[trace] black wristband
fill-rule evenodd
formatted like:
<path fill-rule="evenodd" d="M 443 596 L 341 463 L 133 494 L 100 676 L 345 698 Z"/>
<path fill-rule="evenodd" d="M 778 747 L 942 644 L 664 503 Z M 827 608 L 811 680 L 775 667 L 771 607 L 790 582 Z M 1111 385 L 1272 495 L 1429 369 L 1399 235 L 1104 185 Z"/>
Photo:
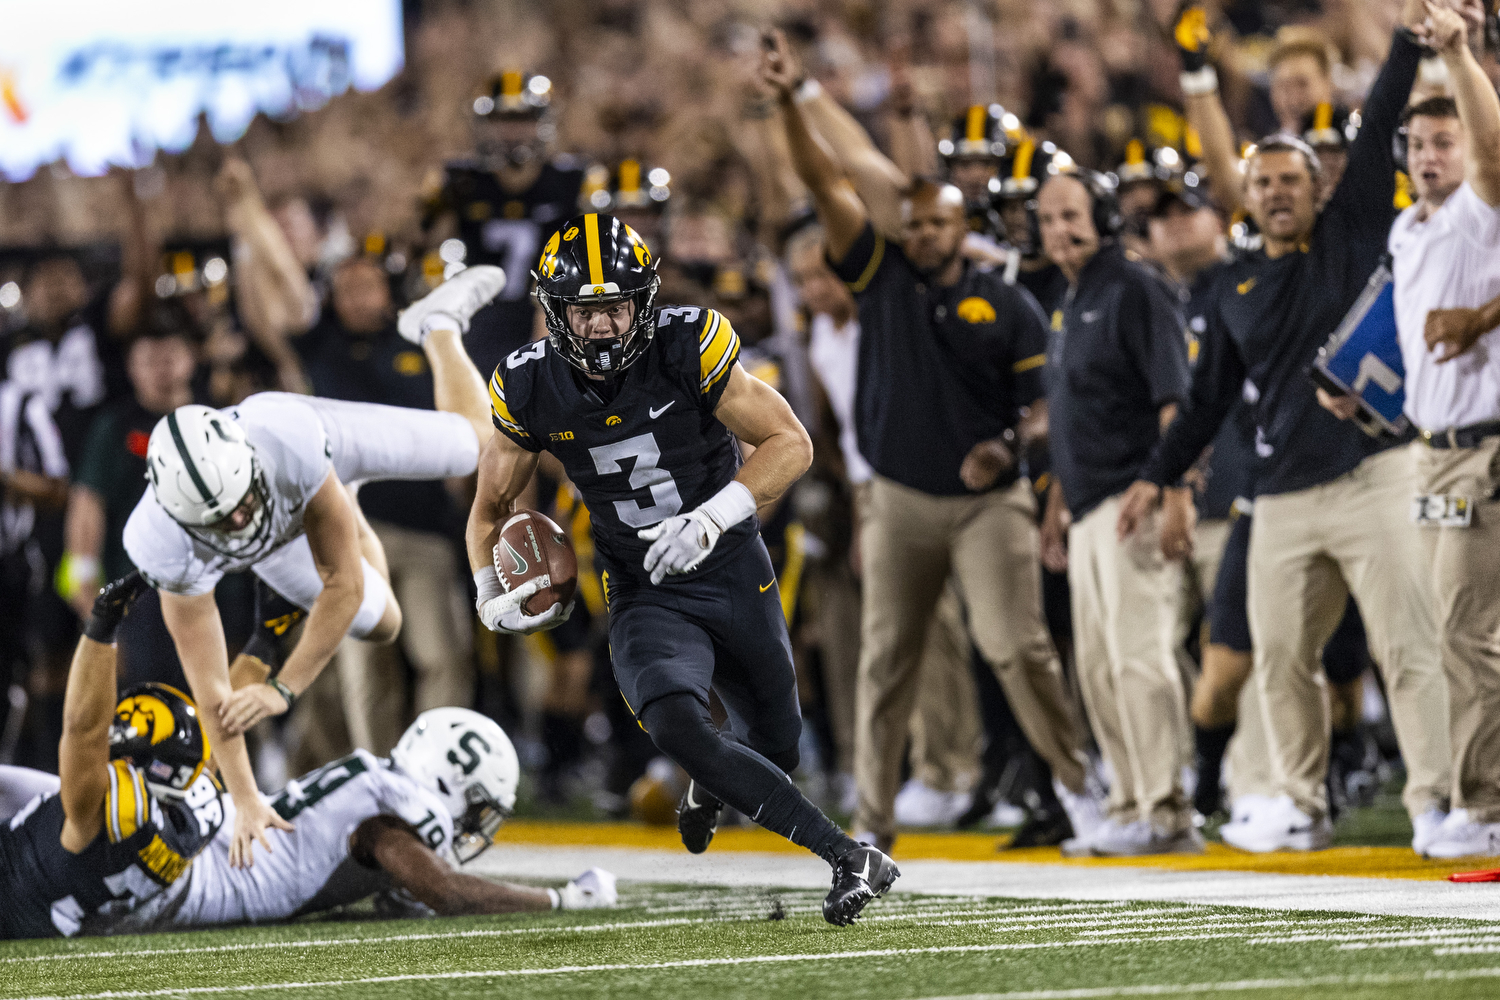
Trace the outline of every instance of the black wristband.
<path fill-rule="evenodd" d="M 295 703 L 297 696 L 289 687 L 276 677 L 271 677 L 264 683 L 268 686 L 271 687 L 281 695 L 285 700 L 287 704 L 287 711 L 290 711 Z"/>

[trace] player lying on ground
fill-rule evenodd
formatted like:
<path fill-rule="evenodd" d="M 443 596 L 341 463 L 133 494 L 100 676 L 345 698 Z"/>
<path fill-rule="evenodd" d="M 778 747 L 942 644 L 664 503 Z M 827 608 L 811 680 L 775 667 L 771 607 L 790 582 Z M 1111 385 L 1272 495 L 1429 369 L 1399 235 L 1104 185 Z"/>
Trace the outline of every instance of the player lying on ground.
<path fill-rule="evenodd" d="M 480 456 L 478 489 L 466 536 L 484 623 L 496 632 L 527 633 L 561 624 L 569 612 L 559 604 L 529 615 L 523 603 L 543 585 L 538 577 L 503 594 L 492 556 L 501 527 L 546 448 L 560 460 L 591 512 L 596 558 L 603 571 L 615 676 L 625 700 L 659 749 L 693 778 L 678 816 L 684 843 L 694 853 L 706 850 L 725 801 L 765 827 L 824 857 L 835 871 L 823 913 L 832 924 L 848 924 L 900 874 L 888 856 L 853 841 L 806 799 L 787 776 L 797 765 L 801 721 L 788 633 L 769 556 L 756 531 L 756 510 L 775 501 L 809 467 L 812 444 L 785 400 L 737 363 L 739 341 L 728 321 L 715 311 L 691 306 L 653 310 L 657 267 L 643 239 L 613 216 L 589 214 L 572 219 L 546 244 L 535 277 L 550 336 L 516 352 L 497 367 L 490 384 L 492 416 L 498 430 Z M 733 733 L 719 733 L 708 712 L 711 685 L 727 710 Z M 736 438 L 755 448 L 741 466 Z"/>
<path fill-rule="evenodd" d="M 499 883 L 457 871 L 451 861 L 470 861 L 491 844 L 495 832 L 514 804 L 519 771 L 515 750 L 503 730 L 492 720 L 464 708 L 439 708 L 421 714 L 386 760 L 360 749 L 290 783 L 270 804 L 280 817 L 296 821 L 294 831 L 269 830 L 270 852 L 249 869 L 230 864 L 230 835 L 222 831 L 171 889 L 144 906 L 87 928 L 111 933 L 279 921 L 349 905 L 374 894 L 381 911 L 397 916 L 485 914 L 604 907 L 616 903 L 615 876 L 596 867 L 558 890 Z"/>
<path fill-rule="evenodd" d="M 503 287 L 505 278 L 500 268 L 475 266 L 440 286 L 398 323 L 403 336 L 421 342 L 434 378 L 437 412 L 265 392 L 223 410 L 185 405 L 161 420 L 151 434 L 147 457 L 152 489 L 141 500 L 124 529 L 125 550 L 161 595 L 163 616 L 202 712 L 201 721 L 215 748 L 224 782 L 238 806 L 230 852 L 231 864 L 251 864 L 251 842 L 269 826 L 291 828 L 258 797 L 242 733 L 264 717 L 282 713 L 318 676 L 346 634 L 378 642 L 391 642 L 401 629 L 401 611 L 391 593 L 384 551 L 345 487 L 370 480 L 447 478 L 473 473 L 480 449 L 492 434 L 482 380 L 464 352 L 459 336 L 472 315 Z M 249 569 L 309 615 L 300 641 L 279 677 L 232 692 L 224 636 L 212 591 L 223 574 Z M 418 317 L 444 317 L 443 329 L 425 338 Z"/>
<path fill-rule="evenodd" d="M 72 662 L 64 703 L 64 728 L 59 747 L 60 780 L 7 767 L 8 792 L 0 797 L 11 802 L 18 788 L 47 788 L 19 809 L 0 832 L 0 939 L 77 935 L 88 920 L 137 906 L 172 885 L 220 827 L 223 817 L 218 786 L 205 769 L 210 749 L 196 721 L 193 704 L 183 695 L 164 685 L 138 685 L 116 704 L 114 633 L 130 602 L 145 586 L 135 573 L 101 590 Z"/>

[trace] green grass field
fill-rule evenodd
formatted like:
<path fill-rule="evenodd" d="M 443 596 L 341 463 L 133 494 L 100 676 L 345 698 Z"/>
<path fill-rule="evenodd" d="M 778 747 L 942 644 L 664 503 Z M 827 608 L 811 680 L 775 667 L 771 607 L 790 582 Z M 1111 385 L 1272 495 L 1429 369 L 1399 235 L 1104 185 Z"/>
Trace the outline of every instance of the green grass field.
<path fill-rule="evenodd" d="M 871 906 L 859 926 L 838 930 L 821 921 L 818 893 L 623 885 L 620 909 L 529 917 L 380 921 L 354 916 L 273 927 L 62 942 L 19 942 L 0 950 L 0 997 L 180 997 L 248 993 L 290 997 L 420 998 L 565 997 L 835 1000 L 940 997 L 1069 998 L 1170 995 L 1219 996 L 1449 998 L 1500 996 L 1500 924 L 1163 904 L 1037 901 L 896 894 Z"/>

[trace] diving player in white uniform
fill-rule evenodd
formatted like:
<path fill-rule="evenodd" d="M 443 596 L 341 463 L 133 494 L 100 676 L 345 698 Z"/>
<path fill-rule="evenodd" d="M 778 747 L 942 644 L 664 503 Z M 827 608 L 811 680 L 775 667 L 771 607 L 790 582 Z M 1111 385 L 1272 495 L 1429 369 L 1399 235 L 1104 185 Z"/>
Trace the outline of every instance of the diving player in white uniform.
<path fill-rule="evenodd" d="M 343 485 L 378 479 L 437 479 L 473 473 L 480 449 L 493 434 L 486 386 L 465 353 L 460 339 L 470 317 L 505 286 L 505 274 L 498 267 L 482 266 L 466 269 L 402 313 L 397 326 L 403 337 L 421 344 L 433 374 L 437 412 L 264 392 L 223 410 L 184 405 L 158 422 L 149 440 L 147 456 L 151 485 L 124 528 L 125 551 L 160 594 L 162 609 L 227 787 L 238 808 L 229 849 L 230 863 L 250 865 L 252 839 L 267 847 L 266 827 L 293 828 L 258 797 L 242 733 L 260 720 L 283 712 L 314 681 L 346 635 L 387 643 L 399 633 L 402 614 L 390 591 L 384 552 Z M 224 637 L 212 591 L 223 574 L 250 569 L 275 591 L 309 612 L 301 640 L 279 675 L 232 691 Z"/>
<path fill-rule="evenodd" d="M 485 849 L 514 802 L 518 775 L 517 755 L 504 731 L 492 720 L 463 708 L 439 708 L 423 713 L 405 733 L 387 761 L 360 750 L 293 781 L 271 804 L 283 818 L 296 820 L 295 832 L 269 831 L 272 850 L 251 869 L 229 864 L 229 837 L 219 835 L 173 888 L 134 912 L 88 928 L 114 933 L 274 921 L 343 906 L 380 892 L 404 914 L 451 915 L 590 908 L 615 904 L 615 876 L 594 868 L 559 890 L 500 884 L 456 871 L 449 860 L 468 861 Z"/>

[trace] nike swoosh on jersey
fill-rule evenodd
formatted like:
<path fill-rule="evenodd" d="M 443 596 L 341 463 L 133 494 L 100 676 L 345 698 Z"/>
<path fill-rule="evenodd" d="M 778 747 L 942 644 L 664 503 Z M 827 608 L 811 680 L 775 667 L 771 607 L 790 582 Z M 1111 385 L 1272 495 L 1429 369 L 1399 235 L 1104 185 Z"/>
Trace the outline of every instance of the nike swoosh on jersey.
<path fill-rule="evenodd" d="M 648 412 L 651 419 L 655 419 L 658 417 L 673 405 L 675 404 L 676 400 L 675 399 L 658 409 L 654 409 L 648 408 Z"/>
<path fill-rule="evenodd" d="M 761 593 L 764 593 L 772 587 L 776 582 L 773 577 L 773 580 L 762 586 L 761 585 L 759 589 Z"/>

